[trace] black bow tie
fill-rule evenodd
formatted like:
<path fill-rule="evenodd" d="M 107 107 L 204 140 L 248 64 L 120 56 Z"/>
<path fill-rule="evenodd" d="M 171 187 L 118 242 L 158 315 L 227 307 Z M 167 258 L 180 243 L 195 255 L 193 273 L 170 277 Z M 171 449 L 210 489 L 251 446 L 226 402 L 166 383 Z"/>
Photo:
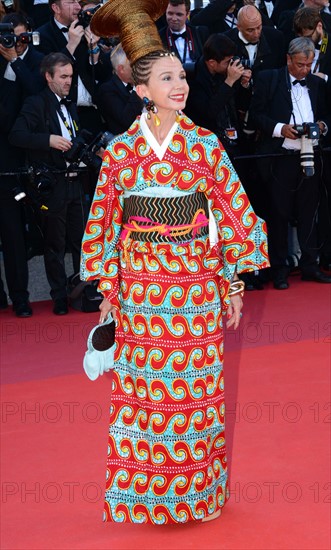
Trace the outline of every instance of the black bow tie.
<path fill-rule="evenodd" d="M 321 46 L 321 44 L 319 43 L 317 44 L 315 44 L 315 49 L 320 50 Z"/>
<path fill-rule="evenodd" d="M 71 100 L 65 97 L 60 100 L 60 104 L 63 105 L 67 108 L 69 108 L 70 104 L 71 104 Z"/>
<path fill-rule="evenodd" d="M 187 35 L 187 32 L 185 31 L 182 33 L 172 33 L 172 37 L 175 42 L 178 38 L 182 38 L 185 39 Z"/>
<path fill-rule="evenodd" d="M 126 86 L 127 91 L 131 92 L 133 90 L 133 86 L 129 83 L 127 83 Z"/>
<path fill-rule="evenodd" d="M 301 86 L 305 86 L 307 85 L 306 80 L 307 79 L 297 80 L 297 79 L 293 81 L 292 84 L 293 86 L 297 84 L 300 84 Z"/>
<path fill-rule="evenodd" d="M 69 32 L 69 28 L 67 27 L 61 27 L 60 30 L 64 33 L 68 33 Z"/>
<path fill-rule="evenodd" d="M 253 42 L 255 43 L 251 42 L 243 42 L 245 46 L 252 45 L 256 46 L 256 44 L 257 46 L 259 42 Z"/>

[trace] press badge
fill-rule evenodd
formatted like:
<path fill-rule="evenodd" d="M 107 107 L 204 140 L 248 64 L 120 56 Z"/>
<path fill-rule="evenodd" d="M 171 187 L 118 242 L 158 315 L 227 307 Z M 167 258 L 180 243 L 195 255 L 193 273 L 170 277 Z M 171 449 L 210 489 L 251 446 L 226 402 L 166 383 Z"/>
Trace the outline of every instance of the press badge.
<path fill-rule="evenodd" d="M 238 136 L 237 137 L 237 132 L 235 128 L 226 128 L 225 130 L 225 134 L 228 139 L 232 140 L 236 140 Z"/>

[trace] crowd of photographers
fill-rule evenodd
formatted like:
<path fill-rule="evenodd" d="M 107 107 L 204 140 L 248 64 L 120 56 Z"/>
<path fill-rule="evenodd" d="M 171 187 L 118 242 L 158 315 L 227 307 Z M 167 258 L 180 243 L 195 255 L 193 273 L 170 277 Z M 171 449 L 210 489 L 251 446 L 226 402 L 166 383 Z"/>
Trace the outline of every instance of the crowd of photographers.
<path fill-rule="evenodd" d="M 157 23 L 164 46 L 176 53 L 185 65 L 190 91 L 185 113 L 198 124 L 211 130 L 219 136 L 242 181 L 255 210 L 268 224 L 271 270 L 264 274 L 249 274 L 244 277 L 247 290 L 260 289 L 271 278 L 276 289 L 287 290 L 289 271 L 298 260 L 302 280 L 330 283 L 331 245 L 330 241 L 331 123 L 331 15 L 327 0 L 241 0 L 213 0 L 203 8 L 190 10 L 190 0 L 170 0 L 165 16 Z M 70 0 L 19 0 L 0 0 L 0 236 L 8 291 L 17 317 L 30 317 L 32 313 L 28 290 L 28 259 L 35 254 L 43 253 L 54 313 L 60 315 L 68 314 L 68 279 L 63 258 L 68 250 L 72 253 L 73 275 L 79 271 L 79 250 L 87 213 L 92 199 L 104 148 L 114 136 L 126 130 L 143 108 L 135 92 L 129 62 L 116 38 L 100 38 L 92 34 L 89 23 L 99 3 Z M 0 310 L 7 307 L 7 297 L 0 277 Z M 294 246 L 292 227 L 296 229 L 298 245 Z"/>

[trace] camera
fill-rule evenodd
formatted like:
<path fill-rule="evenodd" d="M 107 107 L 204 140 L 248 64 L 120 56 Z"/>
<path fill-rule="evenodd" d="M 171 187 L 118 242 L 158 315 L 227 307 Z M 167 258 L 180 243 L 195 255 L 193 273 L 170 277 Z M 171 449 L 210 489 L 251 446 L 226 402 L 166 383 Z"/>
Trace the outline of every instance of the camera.
<path fill-rule="evenodd" d="M 40 166 L 33 166 L 29 167 L 28 173 L 28 177 L 29 195 L 33 201 L 40 205 L 46 199 L 50 196 L 56 184 L 56 177 L 52 170 L 46 165 Z"/>
<path fill-rule="evenodd" d="M 319 125 L 316 123 L 301 123 L 303 124 L 294 125 L 294 129 L 298 132 L 298 137 L 307 136 L 308 139 L 319 139 L 320 135 Z"/>
<path fill-rule="evenodd" d="M 251 62 L 249 58 L 241 57 L 237 56 L 233 56 L 231 61 L 232 63 L 235 61 L 239 61 L 240 63 L 244 68 L 245 69 L 251 69 Z"/>
<path fill-rule="evenodd" d="M 65 160 L 71 164 L 71 168 L 79 166 L 80 162 L 84 163 L 85 165 L 98 171 L 101 165 L 101 158 L 96 153 L 101 148 L 105 148 L 109 142 L 113 139 L 113 135 L 109 132 L 100 132 L 94 139 L 92 133 L 83 129 L 78 136 L 75 137 L 72 141 L 72 148 L 64 154 Z"/>
<path fill-rule="evenodd" d="M 83 9 L 78 13 L 77 18 L 78 16 L 78 21 L 77 25 L 81 25 L 84 29 L 88 27 L 90 24 L 92 17 L 97 10 L 101 7 L 101 3 L 92 8 Z"/>
<path fill-rule="evenodd" d="M 3 23 L 5 24 L 0 24 L 0 44 L 8 49 L 15 47 L 16 43 L 21 42 L 19 43 L 28 44 L 30 43 L 36 46 L 40 44 L 40 36 L 39 32 L 33 31 L 35 32 L 24 32 L 17 36 L 14 33 L 14 28 L 12 23 L 7 23 L 9 24 Z"/>
<path fill-rule="evenodd" d="M 302 167 L 304 174 L 308 177 L 313 176 L 315 172 L 314 165 L 314 140 L 318 140 L 320 136 L 320 130 L 318 124 L 309 122 L 310 123 L 303 123 L 299 125 L 294 125 L 294 129 L 298 132 L 298 136 L 301 140 L 300 157 L 300 163 Z"/>
<path fill-rule="evenodd" d="M 5 13 L 7 14 L 12 13 L 16 11 L 14 5 L 14 1 L 12 0 L 1 0 L 1 2 L 4 8 Z"/>

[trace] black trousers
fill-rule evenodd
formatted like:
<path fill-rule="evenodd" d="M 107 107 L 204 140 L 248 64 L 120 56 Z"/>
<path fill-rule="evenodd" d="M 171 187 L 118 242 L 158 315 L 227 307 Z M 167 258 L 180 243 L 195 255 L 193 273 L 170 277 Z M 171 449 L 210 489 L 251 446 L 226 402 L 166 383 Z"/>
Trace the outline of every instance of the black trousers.
<path fill-rule="evenodd" d="M 6 279 L 10 298 L 13 304 L 24 301 L 28 301 L 29 296 L 28 289 L 28 269 L 27 254 L 25 236 L 25 216 L 23 203 L 21 201 L 17 202 L 13 197 L 0 197 L 0 236 L 2 244 L 3 256 Z"/>
<path fill-rule="evenodd" d="M 44 238 L 44 259 L 47 278 L 51 288 L 50 294 L 53 300 L 67 298 L 67 278 L 64 259 L 67 247 L 68 247 L 72 255 L 73 273 L 79 272 L 80 266 L 80 257 L 81 243 L 85 227 L 86 217 L 84 210 L 82 187 L 79 178 L 77 178 L 66 182 L 67 188 L 66 198 L 61 209 L 54 212 L 48 210 L 45 214 L 42 222 Z"/>
<path fill-rule="evenodd" d="M 299 245 L 302 253 L 299 264 L 302 271 L 312 270 L 317 264 L 317 259 L 319 254 L 317 233 L 317 215 L 320 193 L 321 175 L 321 164 L 319 154 L 315 152 L 315 175 L 307 178 L 303 173 L 300 163 L 300 154 L 293 153 L 271 160 L 271 173 L 267 185 L 268 189 L 269 211 L 267 220 L 269 241 L 269 251 L 271 266 L 275 268 L 281 268 L 286 266 L 286 260 L 288 253 L 288 225 L 291 220 L 296 221 Z"/>

